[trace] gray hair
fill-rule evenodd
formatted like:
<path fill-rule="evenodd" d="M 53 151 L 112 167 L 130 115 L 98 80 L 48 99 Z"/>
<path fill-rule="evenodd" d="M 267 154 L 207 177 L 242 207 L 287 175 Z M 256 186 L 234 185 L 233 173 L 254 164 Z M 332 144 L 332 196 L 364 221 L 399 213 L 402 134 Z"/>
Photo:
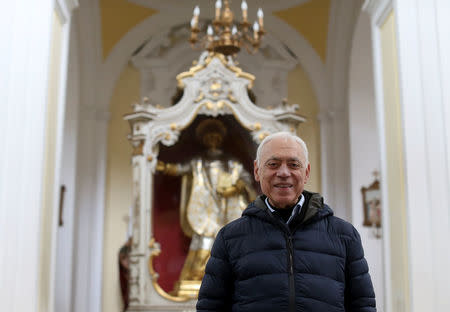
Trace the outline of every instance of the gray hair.
<path fill-rule="evenodd" d="M 305 142 L 299 137 L 287 131 L 280 131 L 282 132 L 277 132 L 269 135 L 262 140 L 257 149 L 256 156 L 256 162 L 259 168 L 260 164 L 260 161 L 261 155 L 263 148 L 267 143 L 276 138 L 292 139 L 299 144 L 302 148 L 304 152 L 306 162 L 305 166 L 309 163 L 308 158 L 308 150 Z"/>

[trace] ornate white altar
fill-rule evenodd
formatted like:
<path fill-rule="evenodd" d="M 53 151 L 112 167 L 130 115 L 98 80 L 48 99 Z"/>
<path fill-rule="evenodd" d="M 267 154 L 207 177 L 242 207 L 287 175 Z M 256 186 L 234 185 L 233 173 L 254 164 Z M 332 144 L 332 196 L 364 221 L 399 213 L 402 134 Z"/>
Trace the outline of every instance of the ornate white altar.
<path fill-rule="evenodd" d="M 297 114 L 298 106 L 283 103 L 270 110 L 256 106 L 250 99 L 248 91 L 253 87 L 254 76 L 244 72 L 234 64 L 231 58 L 226 59 L 222 54 L 212 54 L 205 52 L 200 57 L 196 65 L 187 72 L 182 73 L 177 76 L 178 88 L 184 93 L 176 105 L 166 108 L 158 108 L 145 99 L 133 106 L 133 112 L 125 116 L 131 127 L 130 141 L 134 148 L 132 159 L 133 181 L 133 240 L 130 258 L 130 305 L 127 311 L 195 311 L 196 300 L 171 296 L 158 285 L 158 274 L 153 267 L 152 259 L 160 253 L 160 245 L 154 238 L 154 230 L 152 226 L 152 212 L 154 175 L 159 153 L 160 143 L 165 146 L 172 146 L 178 141 L 182 132 L 200 115 L 213 117 L 226 116 L 233 116 L 237 123 L 247 131 L 255 143 L 259 143 L 268 134 L 282 130 L 295 132 L 299 123 L 306 120 Z"/>

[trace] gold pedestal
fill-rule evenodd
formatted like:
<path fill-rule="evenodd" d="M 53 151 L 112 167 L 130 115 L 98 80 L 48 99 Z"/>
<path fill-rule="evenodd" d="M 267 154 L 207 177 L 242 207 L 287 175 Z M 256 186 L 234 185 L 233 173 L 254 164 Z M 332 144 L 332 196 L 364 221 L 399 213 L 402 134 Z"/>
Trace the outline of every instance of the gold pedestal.
<path fill-rule="evenodd" d="M 205 270 L 206 263 L 210 256 L 210 251 L 203 249 L 198 249 L 196 250 L 189 250 L 187 257 L 180 275 L 180 279 L 176 283 L 171 293 L 173 296 L 193 298 L 197 298 L 200 289 L 201 283 Z"/>
<path fill-rule="evenodd" d="M 175 286 L 173 291 L 173 295 L 180 297 L 197 298 L 201 284 L 201 281 L 182 280 L 178 282 L 177 282 Z"/>

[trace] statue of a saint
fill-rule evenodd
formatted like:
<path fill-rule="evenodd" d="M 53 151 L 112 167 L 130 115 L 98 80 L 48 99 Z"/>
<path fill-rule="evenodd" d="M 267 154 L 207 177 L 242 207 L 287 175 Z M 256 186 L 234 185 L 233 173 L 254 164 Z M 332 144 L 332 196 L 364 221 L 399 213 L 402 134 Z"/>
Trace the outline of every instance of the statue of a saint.
<path fill-rule="evenodd" d="M 217 234 L 221 227 L 239 217 L 249 202 L 253 200 L 256 195 L 252 186 L 251 177 L 241 163 L 225 154 L 221 148 L 225 136 L 227 131 L 223 123 L 217 119 L 209 118 L 201 122 L 196 129 L 196 136 L 206 148 L 206 152 L 200 157 L 195 158 L 185 164 L 171 164 L 158 161 L 157 170 L 167 175 L 183 175 L 180 215 L 181 226 L 185 234 L 192 237 L 187 257 L 181 272 L 179 280 L 176 284 L 172 293 L 177 296 L 196 297 L 203 277 L 206 264 L 209 258 L 212 245 Z"/>

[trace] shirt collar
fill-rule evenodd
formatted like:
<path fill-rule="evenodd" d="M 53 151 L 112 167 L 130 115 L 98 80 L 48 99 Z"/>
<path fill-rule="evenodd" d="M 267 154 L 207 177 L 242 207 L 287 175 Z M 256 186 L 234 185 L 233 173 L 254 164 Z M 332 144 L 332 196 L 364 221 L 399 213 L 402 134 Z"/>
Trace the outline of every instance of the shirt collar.
<path fill-rule="evenodd" d="M 301 194 L 301 195 L 293 210 L 292 209 L 292 213 L 290 217 L 286 223 L 288 223 L 288 225 L 293 218 L 293 217 L 300 212 L 303 205 L 305 201 L 305 198 L 303 194 Z M 270 204 L 268 200 L 268 197 L 266 197 L 265 201 L 266 205 L 268 208 L 272 213 L 275 211 Z"/>

